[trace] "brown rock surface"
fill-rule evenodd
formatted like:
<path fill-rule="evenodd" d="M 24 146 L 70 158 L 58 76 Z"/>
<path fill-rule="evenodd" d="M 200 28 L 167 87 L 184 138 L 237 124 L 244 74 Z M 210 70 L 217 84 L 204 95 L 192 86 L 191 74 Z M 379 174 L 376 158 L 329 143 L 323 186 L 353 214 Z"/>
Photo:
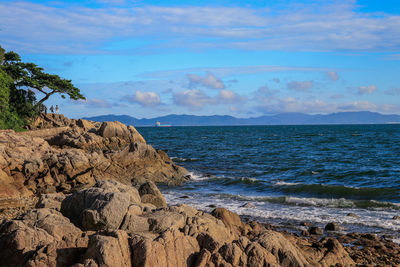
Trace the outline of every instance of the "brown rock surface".
<path fill-rule="evenodd" d="M 147 144 L 143 138 L 134 127 L 117 122 L 105 122 L 101 124 L 83 120 L 70 120 L 61 115 L 55 114 L 51 114 L 37 118 L 43 122 L 31 127 L 38 130 L 16 133 L 11 130 L 0 130 L 0 199 L 7 198 L 28 197 L 38 193 L 53 193 L 59 191 L 65 191 L 75 187 L 91 187 L 100 179 L 112 179 L 127 184 L 140 184 L 148 180 L 173 184 L 178 184 L 184 181 L 187 173 L 185 169 L 174 164 L 164 152 L 156 150 Z M 157 203 L 157 206 L 165 206 L 162 197 L 147 196 L 147 201 L 151 203 Z"/>
<path fill-rule="evenodd" d="M 157 209 L 149 209 L 149 204 L 142 203 L 137 189 L 112 181 L 99 181 L 91 188 L 77 190 L 64 198 L 61 193 L 42 195 L 37 206 L 49 207 L 29 210 L 18 218 L 0 222 L 0 263 L 10 266 L 178 266 L 335 266 L 351 266 L 357 263 L 379 265 L 399 263 L 399 246 L 376 236 L 367 234 L 342 236 L 342 242 L 348 242 L 365 246 L 368 250 L 362 250 L 350 247 L 343 247 L 337 239 L 331 237 L 319 240 L 313 239 L 309 240 L 287 233 L 280 233 L 253 222 L 249 224 L 243 223 L 238 215 L 224 209 L 218 209 L 213 212 L 214 216 L 185 205 L 180 205 Z M 90 223 L 86 222 L 87 213 L 93 214 Z M 58 211 L 61 202 L 62 213 Z"/>

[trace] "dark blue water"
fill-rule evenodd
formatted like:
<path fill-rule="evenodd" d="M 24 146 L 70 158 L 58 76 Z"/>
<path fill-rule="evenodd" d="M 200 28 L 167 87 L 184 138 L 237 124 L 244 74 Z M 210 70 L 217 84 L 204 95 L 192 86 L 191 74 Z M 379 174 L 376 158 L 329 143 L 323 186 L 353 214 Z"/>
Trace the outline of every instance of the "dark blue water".
<path fill-rule="evenodd" d="M 162 188 L 170 204 L 184 202 L 205 209 L 211 204 L 229 207 L 240 214 L 254 216 L 267 221 L 295 221 L 308 220 L 319 223 L 335 220 L 357 230 L 391 231 L 400 229 L 400 222 L 392 219 L 396 215 L 400 215 L 400 125 L 336 125 L 322 126 L 262 126 L 142 128 L 138 129 L 150 145 L 166 151 L 176 163 L 185 167 L 192 172 L 193 180 L 180 187 Z M 346 216 L 349 212 L 357 214 L 360 218 Z M 250 201 L 252 208 L 240 207 Z M 188 195 L 190 199 L 180 199 L 181 195 Z"/>

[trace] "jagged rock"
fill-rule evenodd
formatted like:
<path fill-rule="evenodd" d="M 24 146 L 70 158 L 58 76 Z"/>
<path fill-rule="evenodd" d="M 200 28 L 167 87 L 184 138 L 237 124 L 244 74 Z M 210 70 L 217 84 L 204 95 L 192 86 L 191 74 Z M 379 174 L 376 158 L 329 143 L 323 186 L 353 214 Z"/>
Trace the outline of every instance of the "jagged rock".
<path fill-rule="evenodd" d="M 16 133 L 11 130 L 0 130 L 0 199 L 6 197 L 24 197 L 39 193 L 53 192 L 63 190 L 68 191 L 70 187 L 82 188 L 91 186 L 99 179 L 113 179 L 129 185 L 142 183 L 148 180 L 155 182 L 164 182 L 170 184 L 179 184 L 186 180 L 187 170 L 174 164 L 164 152 L 155 149 L 147 144 L 143 138 L 133 126 L 126 126 L 117 122 L 106 122 L 100 125 L 84 120 L 69 120 L 61 115 L 51 114 L 40 119 L 50 123 L 41 125 L 39 130 Z M 144 199 L 150 202 L 159 202 L 158 198 L 148 196 Z"/>
<path fill-rule="evenodd" d="M 79 228 L 75 227 L 67 218 L 63 217 L 61 213 L 51 209 L 39 209 L 29 211 L 18 219 L 4 222 L 0 227 L 0 263 L 6 263 L 10 266 L 69 266 L 75 262 L 79 255 L 84 252 L 80 248 L 87 247 L 88 239 Z"/>
<path fill-rule="evenodd" d="M 140 186 L 139 191 L 140 197 L 141 195 L 141 201 L 144 203 L 148 203 L 152 204 L 158 208 L 163 207 L 167 207 L 166 201 L 165 200 L 163 196 L 157 187 L 152 181 L 148 181 Z"/>

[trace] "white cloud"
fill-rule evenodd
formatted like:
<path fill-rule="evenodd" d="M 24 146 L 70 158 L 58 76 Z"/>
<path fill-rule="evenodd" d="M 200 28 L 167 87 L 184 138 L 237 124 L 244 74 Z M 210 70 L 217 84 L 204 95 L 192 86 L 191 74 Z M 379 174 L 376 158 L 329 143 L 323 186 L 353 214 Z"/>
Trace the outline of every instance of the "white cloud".
<path fill-rule="evenodd" d="M 339 78 L 339 76 L 337 72 L 332 71 L 328 71 L 327 73 L 326 71 L 326 74 L 330 80 L 335 81 L 337 81 Z"/>
<path fill-rule="evenodd" d="M 173 102 L 177 105 L 181 106 L 185 106 L 194 109 L 198 109 L 204 106 L 205 105 L 213 102 L 212 98 L 207 95 L 201 90 L 196 89 L 192 89 L 190 90 L 186 90 L 182 92 L 175 93 L 173 96 Z"/>
<path fill-rule="evenodd" d="M 376 85 L 371 85 L 367 86 L 359 86 L 358 89 L 358 94 L 362 95 L 367 94 L 371 94 L 375 92 L 377 88 Z"/>
<path fill-rule="evenodd" d="M 291 90 L 294 90 L 298 92 L 309 92 L 309 88 L 310 90 L 313 86 L 313 81 L 292 81 L 287 84 L 287 88 Z"/>
<path fill-rule="evenodd" d="M 123 100 L 125 100 L 129 102 L 140 104 L 142 106 L 146 107 L 150 107 L 157 106 L 161 104 L 161 100 L 159 95 L 155 92 L 144 92 L 137 90 L 133 96 L 127 96 L 123 97 Z"/>
<path fill-rule="evenodd" d="M 242 102 L 246 100 L 246 98 L 245 96 L 241 96 L 235 93 L 234 91 L 230 90 L 220 90 L 218 95 L 216 98 L 216 102 L 221 104 L 230 103 L 237 103 Z"/>
<path fill-rule="evenodd" d="M 109 52 L 104 44 L 115 39 L 126 40 L 157 37 L 168 41 L 153 48 L 159 50 L 161 46 L 165 47 L 206 48 L 234 48 L 254 50 L 339 51 L 347 50 L 366 51 L 398 51 L 400 47 L 400 16 L 382 13 L 378 16 L 366 13 L 356 12 L 357 5 L 356 1 L 321 1 L 300 5 L 290 4 L 280 9 L 258 9 L 249 7 L 181 6 L 151 6 L 143 4 L 96 8 L 75 5 L 67 6 L 59 5 L 49 6 L 27 2 L 6 1 L 0 4 L 1 27 L 0 36 L 3 46 L 25 53 L 90 53 Z M 136 51 L 143 49 L 153 49 L 147 44 L 139 48 L 135 47 Z M 124 0 L 101 0 L 105 2 L 121 2 Z"/>
<path fill-rule="evenodd" d="M 69 102 L 75 105 L 77 104 L 80 105 L 86 105 L 92 108 L 111 108 L 113 105 L 107 101 L 102 99 L 96 98 L 88 98 L 85 100 L 80 100 L 74 101 L 72 100 Z"/>
<path fill-rule="evenodd" d="M 205 87 L 213 89 L 223 89 L 226 87 L 225 86 L 221 79 L 217 78 L 216 76 L 209 72 L 208 71 L 204 77 L 194 74 L 187 74 L 190 84 L 190 86 L 193 86 L 199 84 Z"/>

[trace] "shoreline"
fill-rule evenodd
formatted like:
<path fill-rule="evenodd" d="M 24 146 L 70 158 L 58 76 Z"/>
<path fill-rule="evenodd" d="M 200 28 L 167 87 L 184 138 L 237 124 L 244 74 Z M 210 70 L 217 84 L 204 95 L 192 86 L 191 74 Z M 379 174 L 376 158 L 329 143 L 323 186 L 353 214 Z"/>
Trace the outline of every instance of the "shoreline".
<path fill-rule="evenodd" d="M 168 266 L 314 266 L 380 264 L 400 264 L 400 245 L 370 233 L 363 234 L 353 233 L 344 235 L 328 231 L 326 237 L 321 229 L 305 223 L 305 229 L 300 235 L 256 220 L 252 217 L 243 217 L 229 210 L 229 205 L 216 205 L 206 212 L 187 205 L 169 205 L 155 183 L 177 185 L 188 180 L 188 171 L 174 164 L 165 152 L 152 148 L 134 128 L 117 123 L 107 122 L 100 124 L 82 120 L 75 121 L 59 116 L 62 123 L 56 127 L 20 134 L 9 131 L 0 131 L 0 251 L 0 262 L 7 265 L 22 266 Z"/>

